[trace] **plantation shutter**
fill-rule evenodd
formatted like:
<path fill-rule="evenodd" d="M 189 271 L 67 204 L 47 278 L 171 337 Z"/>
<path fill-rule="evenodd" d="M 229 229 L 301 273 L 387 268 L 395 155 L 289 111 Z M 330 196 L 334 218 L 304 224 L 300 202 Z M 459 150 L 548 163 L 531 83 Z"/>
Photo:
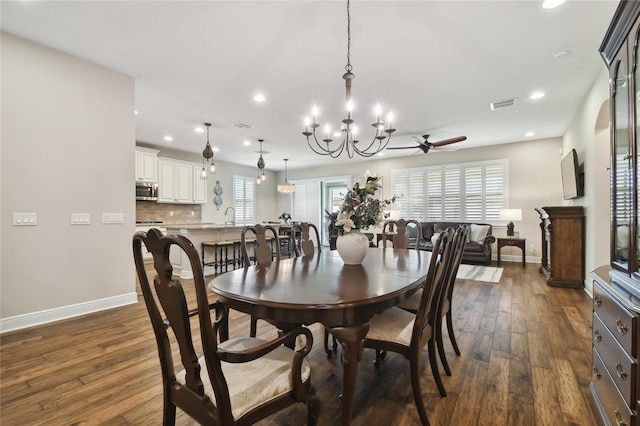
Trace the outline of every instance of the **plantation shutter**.
<path fill-rule="evenodd" d="M 234 189 L 233 194 L 233 204 L 235 211 L 235 222 L 239 225 L 251 225 L 255 224 L 255 184 L 253 178 L 239 176 L 233 175 L 233 185 Z"/>
<path fill-rule="evenodd" d="M 483 190 L 482 167 L 470 167 L 465 169 L 465 206 L 464 215 L 466 220 L 471 221 L 479 221 L 483 219 Z"/>
<path fill-rule="evenodd" d="M 504 206 L 506 181 L 505 168 L 500 165 L 493 165 L 485 167 L 485 197 L 484 195 L 485 205 L 484 220 L 499 220 L 499 212 Z"/>
<path fill-rule="evenodd" d="M 461 178 L 460 180 L 461 170 L 458 168 L 448 168 L 444 170 L 444 218 L 447 220 L 459 220 L 461 216 Z"/>
<path fill-rule="evenodd" d="M 408 217 L 409 211 L 408 207 L 409 189 L 409 181 L 408 174 L 405 170 L 405 172 L 393 173 L 392 179 L 393 189 L 393 195 L 397 196 L 396 200 L 393 206 L 393 209 L 398 210 L 400 218 L 404 218 Z"/>
<path fill-rule="evenodd" d="M 443 215 L 443 181 L 441 169 L 428 171 L 426 172 L 427 180 L 427 189 L 426 193 L 427 199 L 427 220 L 441 219 Z"/>

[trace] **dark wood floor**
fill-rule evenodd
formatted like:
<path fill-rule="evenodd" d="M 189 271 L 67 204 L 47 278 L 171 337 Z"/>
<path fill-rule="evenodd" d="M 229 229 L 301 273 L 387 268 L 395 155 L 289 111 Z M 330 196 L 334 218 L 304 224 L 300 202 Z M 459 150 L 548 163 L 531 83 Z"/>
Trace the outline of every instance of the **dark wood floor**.
<path fill-rule="evenodd" d="M 437 425 L 595 425 L 589 401 L 591 350 L 590 329 L 591 299 L 581 290 L 548 287 L 533 264 L 524 269 L 517 263 L 502 263 L 505 269 L 499 284 L 457 280 L 454 299 L 454 323 L 462 356 L 456 357 L 447 341 L 447 354 L 454 374 L 443 379 L 449 394 L 445 399 L 440 397 L 434 384 L 425 350 L 422 375 L 423 395 L 431 423 Z M 0 346 L 0 423 L 4 425 L 76 425 L 81 424 L 148 425 L 161 423 L 160 375 L 154 337 L 142 302 L 135 305 L 2 335 Z M 372 366 L 373 353 L 365 351 L 358 375 L 353 425 L 411 425 L 419 423 L 411 392 L 406 359 L 390 353 L 379 371 Z M 328 361 L 321 346 L 322 336 L 320 326 L 311 326 L 316 344 L 309 358 L 312 364 L 312 379 L 322 403 L 319 425 L 340 424 L 340 400 L 342 369 L 337 356 Z M 305 417 L 303 408 L 292 407 L 264 421 L 261 425 L 303 425 Z M 234 312 L 231 333 L 247 334 L 249 321 L 245 315 Z M 260 322 L 259 333 L 275 336 L 274 328 Z M 177 425 L 196 424 L 179 411 Z"/>

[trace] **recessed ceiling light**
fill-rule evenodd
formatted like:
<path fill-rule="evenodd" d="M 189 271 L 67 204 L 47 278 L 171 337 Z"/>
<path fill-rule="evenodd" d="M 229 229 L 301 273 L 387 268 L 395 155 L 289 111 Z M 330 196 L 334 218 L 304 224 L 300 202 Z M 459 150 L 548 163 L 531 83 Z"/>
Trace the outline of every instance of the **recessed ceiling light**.
<path fill-rule="evenodd" d="M 169 135 L 165 135 L 167 136 L 164 136 L 164 140 L 168 142 L 173 141 L 173 137 Z"/>
<path fill-rule="evenodd" d="M 384 156 L 384 152 L 380 152 L 376 155 L 379 156 Z"/>
<path fill-rule="evenodd" d="M 570 55 L 571 53 L 571 51 L 567 49 L 561 49 L 552 54 L 555 59 L 559 59 L 564 58 Z"/>
<path fill-rule="evenodd" d="M 559 6 L 565 2 L 565 0 L 544 0 L 542 6 L 545 9 L 549 9 L 554 8 Z"/>
<path fill-rule="evenodd" d="M 531 137 L 535 135 L 535 133 L 533 132 L 527 132 L 525 135 L 525 137 Z"/>
<path fill-rule="evenodd" d="M 138 110 L 134 110 L 134 114 L 137 115 L 138 114 Z"/>
<path fill-rule="evenodd" d="M 337 138 L 341 136 L 341 132 L 337 131 L 333 133 L 333 136 Z"/>
<path fill-rule="evenodd" d="M 201 127 L 197 127 L 193 130 L 197 133 L 204 133 L 205 130 L 203 130 L 205 129 Z"/>
<path fill-rule="evenodd" d="M 266 99 L 264 95 L 262 94 L 256 94 L 255 96 L 254 94 L 253 100 L 257 102 L 264 102 Z"/>
<path fill-rule="evenodd" d="M 213 151 L 215 152 L 219 152 L 219 148 L 217 147 L 213 147 Z"/>
<path fill-rule="evenodd" d="M 248 146 L 251 145 L 251 142 L 247 140 L 246 139 L 243 143 L 244 146 Z"/>
<path fill-rule="evenodd" d="M 545 96 L 545 93 L 540 91 L 536 91 L 538 92 L 534 92 L 530 95 L 529 99 L 534 99 L 532 100 L 539 99 Z"/>

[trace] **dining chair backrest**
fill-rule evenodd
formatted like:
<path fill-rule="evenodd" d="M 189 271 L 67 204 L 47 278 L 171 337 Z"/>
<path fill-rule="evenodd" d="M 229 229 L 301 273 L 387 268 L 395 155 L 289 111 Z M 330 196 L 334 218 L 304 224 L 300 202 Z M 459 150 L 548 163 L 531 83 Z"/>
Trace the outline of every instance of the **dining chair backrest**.
<path fill-rule="evenodd" d="M 255 260 L 256 264 L 263 265 L 270 264 L 274 259 L 280 259 L 280 246 L 278 232 L 275 228 L 269 225 L 264 225 L 258 224 L 254 226 L 245 226 L 241 232 L 241 247 L 244 265 L 247 266 L 251 265 L 251 259 Z M 250 256 L 249 245 L 253 245 L 253 256 Z M 250 237 L 253 233 L 253 238 Z"/>
<path fill-rule="evenodd" d="M 438 313 L 438 304 L 441 298 L 441 294 L 446 283 L 446 273 L 453 259 L 453 244 L 454 230 L 449 227 L 446 231 L 441 233 L 434 244 L 431 257 L 431 263 L 425 281 L 420 302 L 414 323 L 414 327 L 411 340 L 411 345 L 419 348 L 423 347 L 432 335 L 432 332 L 426 333 L 422 332 L 428 327 L 432 327 L 435 324 Z"/>
<path fill-rule="evenodd" d="M 143 296 L 155 335 L 160 360 L 165 396 L 180 401 L 179 406 L 191 416 L 200 420 L 213 417 L 221 420 L 226 415 L 207 408 L 208 399 L 206 395 L 201 376 L 201 366 L 198 362 L 198 356 L 194 346 L 194 336 L 200 334 L 202 347 L 207 361 L 207 369 L 216 397 L 217 405 L 222 411 L 230 405 L 229 395 L 220 391 L 226 388 L 226 381 L 222 372 L 220 361 L 216 354 L 218 343 L 215 337 L 219 329 L 220 322 L 211 323 L 207 291 L 202 268 L 197 251 L 191 242 L 182 235 L 164 235 L 156 229 L 152 229 L 147 232 L 137 232 L 133 238 L 134 259 Z M 189 322 L 190 312 L 184 289 L 180 281 L 173 278 L 169 252 L 175 246 L 187 255 L 192 269 L 197 305 L 196 312 L 199 320 L 199 331 Z M 180 363 L 186 372 L 184 385 L 177 384 L 172 350 L 168 330 L 172 330 L 172 334 L 180 349 Z M 153 262 L 156 274 L 151 287 L 142 255 L 142 245 L 153 255 Z"/>
<path fill-rule="evenodd" d="M 407 220 L 403 219 L 397 220 L 387 220 L 383 225 L 382 231 L 383 235 L 383 247 L 387 248 L 387 235 L 392 235 L 391 240 L 394 248 L 406 249 L 415 243 L 415 248 L 418 249 L 421 235 L 421 224 L 417 220 L 411 219 Z"/>
<path fill-rule="evenodd" d="M 462 225 L 456 229 L 453 241 L 453 251 L 454 251 L 451 264 L 448 271 L 446 273 L 446 282 L 444 290 L 441 296 L 441 300 L 451 300 L 454 286 L 457 274 L 462 258 L 464 250 L 466 246 L 469 229 L 467 225 Z M 441 306 L 442 308 L 442 301 Z"/>
<path fill-rule="evenodd" d="M 319 253 L 321 250 L 320 235 L 317 227 L 312 223 L 303 222 L 299 224 L 295 224 L 293 228 L 293 234 L 297 240 L 294 243 L 294 251 L 296 256 L 314 256 L 316 246 Z"/>
<path fill-rule="evenodd" d="M 247 338 L 226 340 L 222 337 L 219 342 L 217 336 L 224 336 L 228 321 L 228 309 L 219 302 L 211 303 L 199 255 L 192 243 L 182 235 L 164 235 L 157 229 L 151 229 L 147 232 L 137 231 L 133 237 L 133 253 L 138 278 L 156 341 L 162 374 L 163 398 L 163 425 L 175 424 L 176 406 L 201 424 L 233 425 L 237 423 L 250 424 L 296 402 L 306 403 L 309 408 L 309 419 L 316 417 L 313 399 L 315 394 L 305 371 L 303 359 L 311 348 L 313 339 L 310 330 L 301 327 L 272 341 Z M 195 301 L 184 291 L 190 289 L 174 276 L 169 254 L 177 249 L 186 256 L 193 272 L 192 286 L 195 291 Z M 252 378 L 261 389 L 268 380 L 277 381 L 278 391 L 264 397 L 259 396 L 261 390 L 245 384 Z M 272 376 L 268 366 L 273 366 L 273 359 L 287 356 L 284 365 L 292 365 L 291 369 Z M 152 253 L 155 275 L 151 286 L 143 257 L 143 250 Z M 303 333 L 306 337 L 304 349 L 295 353 L 284 346 L 300 338 Z M 175 364 L 173 357 L 178 353 L 181 359 Z M 259 360 L 267 354 L 266 363 Z M 248 362 L 254 362 L 248 366 L 242 366 Z M 229 376 L 229 382 L 225 376 L 225 371 Z M 190 320 L 197 315 L 197 321 Z M 171 347 L 177 343 L 178 349 Z M 182 367 L 179 372 L 176 364 Z"/>

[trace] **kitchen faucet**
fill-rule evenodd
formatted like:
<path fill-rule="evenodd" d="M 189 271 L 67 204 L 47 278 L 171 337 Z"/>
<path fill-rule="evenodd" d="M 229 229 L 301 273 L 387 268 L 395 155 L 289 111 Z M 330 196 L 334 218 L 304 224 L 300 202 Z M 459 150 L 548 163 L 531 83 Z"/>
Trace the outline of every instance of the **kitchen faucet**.
<path fill-rule="evenodd" d="M 231 206 L 229 206 L 225 211 L 224 216 L 225 214 L 225 217 L 230 209 L 233 210 L 233 214 L 232 219 L 233 220 L 229 221 L 232 225 L 235 225 L 235 208 Z"/>

